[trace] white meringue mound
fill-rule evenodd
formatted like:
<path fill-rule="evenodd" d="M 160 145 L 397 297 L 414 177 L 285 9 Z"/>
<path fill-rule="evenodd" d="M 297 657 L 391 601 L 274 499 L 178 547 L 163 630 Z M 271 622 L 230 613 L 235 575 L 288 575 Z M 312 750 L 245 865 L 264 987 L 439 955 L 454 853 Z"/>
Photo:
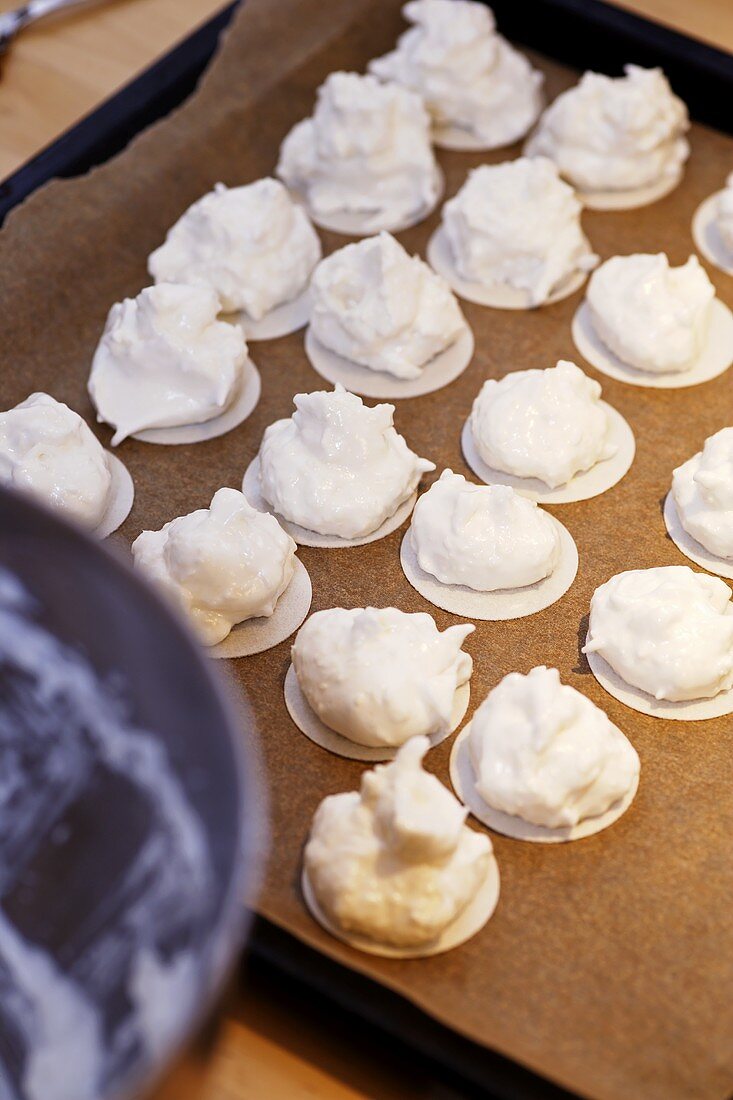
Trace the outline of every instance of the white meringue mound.
<path fill-rule="evenodd" d="M 106 453 L 84 420 L 68 406 L 45 393 L 37 392 L 13 408 L 0 413 L 0 482 L 12 488 L 31 495 L 90 530 L 99 526 L 109 506 L 112 480 Z"/>
<path fill-rule="evenodd" d="M 568 483 L 574 476 L 613 456 L 617 449 L 610 439 L 610 420 L 607 412 L 600 402 L 601 388 L 598 382 L 588 377 L 572 362 L 560 360 L 554 368 L 515 371 L 498 381 L 487 379 L 474 402 L 470 418 L 473 438 L 481 459 L 493 469 L 521 477 L 537 478 L 553 489 Z"/>
<path fill-rule="evenodd" d="M 189 619 L 203 644 L 212 647 L 228 636 L 234 626 L 249 619 L 271 616 L 280 597 L 289 585 L 294 573 L 296 544 L 272 515 L 254 510 L 240 491 L 223 487 L 215 493 L 209 508 L 200 509 L 171 521 L 158 531 L 142 531 L 132 546 L 135 567 L 147 576 Z"/>
<path fill-rule="evenodd" d="M 395 84 L 382 84 L 370 75 L 335 72 L 320 86 L 314 116 L 298 123 L 283 140 L 276 172 L 289 188 L 302 196 L 317 218 L 347 211 L 366 215 L 364 228 L 370 232 L 404 220 L 436 203 L 438 196 L 437 167 L 430 143 L 430 120 L 420 97 Z"/>
<path fill-rule="evenodd" d="M 378 235 L 341 248 L 317 265 L 311 285 L 312 309 L 310 326 L 313 334 L 324 347 L 349 360 L 373 370 L 386 372 L 400 379 L 417 379 L 430 361 L 452 344 L 467 327 L 455 297 L 445 281 L 417 256 L 411 257 L 390 234 L 383 232 Z"/>
<path fill-rule="evenodd" d="M 359 397 L 337 385 L 334 391 L 320 391 L 294 396 L 296 410 L 291 418 L 279 420 L 266 429 L 259 452 L 261 495 L 274 511 L 287 520 L 317 533 L 351 539 L 374 533 L 415 492 L 423 473 L 436 469 L 434 463 L 416 456 L 393 427 L 394 405 L 381 404 L 368 408 Z"/>
<path fill-rule="evenodd" d="M 542 155 L 554 160 L 563 176 L 575 187 L 584 192 L 631 191 L 653 185 L 680 172 L 689 154 L 689 144 L 683 135 L 689 127 L 687 110 L 683 102 L 673 94 L 663 71 L 658 68 L 647 69 L 634 65 L 625 65 L 623 77 L 614 78 L 587 71 L 577 85 L 558 96 L 542 115 L 536 130 L 527 143 L 528 156 Z"/>
<path fill-rule="evenodd" d="M 320 240 L 306 213 L 291 197 L 281 182 L 271 178 L 264 178 L 244 186 L 229 188 L 220 183 L 190 207 L 170 230 L 164 244 L 151 254 L 148 263 L 151 276 L 158 282 L 173 282 L 210 288 L 218 294 L 223 312 L 243 311 L 251 320 L 257 321 L 276 308 L 294 299 L 307 287 L 312 271 L 321 257 Z"/>
<path fill-rule="evenodd" d="M 421 763 L 430 745 L 426 737 L 416 737 L 402 746 L 394 761 L 362 773 L 361 790 L 326 797 L 316 811 L 304 855 L 305 870 L 316 899 L 327 919 L 343 933 L 368 937 L 377 943 L 406 947 L 428 946 L 464 911 L 486 881 L 492 858 L 491 840 L 465 826 L 467 811 L 437 778 L 423 770 Z"/>
<path fill-rule="evenodd" d="M 705 440 L 703 450 L 673 471 L 672 492 L 681 526 L 708 551 L 724 559 L 733 560 L 733 427 L 725 427 Z"/>
<path fill-rule="evenodd" d="M 432 117 L 439 141 L 441 128 L 449 127 L 464 131 L 487 149 L 508 145 L 524 136 L 539 117 L 543 102 L 542 89 L 544 77 L 496 31 L 493 13 L 486 5 L 468 0 L 412 0 L 403 7 L 403 15 L 414 26 L 400 36 L 395 50 L 369 63 L 369 70 L 382 80 L 395 81 L 420 95 Z"/>
<path fill-rule="evenodd" d="M 694 571 L 686 566 L 671 566 L 621 572 L 596 589 L 591 601 L 588 639 L 583 653 L 598 653 L 622 679 L 657 699 L 675 702 L 711 698 L 733 686 L 733 619 L 730 588 L 722 580 Z"/>
<path fill-rule="evenodd" d="M 113 305 L 93 360 L 87 389 L 100 419 L 114 426 L 113 446 L 142 430 L 202 423 L 220 415 L 231 405 L 241 381 L 248 350 L 241 328 L 217 320 L 219 301 L 214 291 L 203 287 L 163 283 L 143 290 L 137 297 Z"/>
<path fill-rule="evenodd" d="M 570 686 L 562 684 L 557 669 L 538 666 L 525 675 L 511 672 L 493 689 L 475 713 L 470 725 L 469 750 L 477 792 L 488 806 L 536 825 L 552 829 L 575 826 L 586 819 L 600 816 L 631 790 L 640 773 L 639 757 L 630 742 L 590 700 Z"/>
<path fill-rule="evenodd" d="M 553 572 L 559 560 L 560 541 L 556 525 L 550 515 L 506 485 L 478 486 L 448 469 L 417 502 L 413 513 L 410 531 L 412 543 L 420 568 L 445 584 L 466 586 L 479 592 L 489 592 L 526 587 L 544 579 Z"/>
<path fill-rule="evenodd" d="M 684 265 L 672 268 L 665 253 L 616 256 L 604 262 L 592 275 L 587 290 L 587 302 L 593 327 L 601 341 L 625 364 L 650 373 L 680 373 L 690 369 L 704 348 L 709 329 L 710 311 L 715 294 L 713 285 L 696 257 L 692 255 Z"/>
<path fill-rule="evenodd" d="M 545 303 L 553 291 L 577 271 L 589 271 L 598 263 L 598 257 L 590 251 L 580 223 L 582 207 L 571 188 L 561 180 L 554 164 L 548 158 L 523 158 L 496 165 L 484 165 L 472 170 L 462 188 L 443 208 L 443 228 L 449 244 L 456 270 L 462 279 L 484 285 L 506 285 L 528 292 L 531 306 Z"/>
<path fill-rule="evenodd" d="M 733 255 L 733 172 L 727 177 L 725 187 L 720 194 L 717 201 L 716 219 L 715 223 L 720 237 L 724 246 L 731 255 Z"/>
<path fill-rule="evenodd" d="M 456 625 L 440 633 L 431 615 L 424 613 L 408 614 L 396 608 L 365 608 L 350 609 L 336 608 L 314 613 L 301 628 L 292 649 L 292 659 L 300 688 L 314 713 L 330 728 L 360 746 L 395 747 L 418 735 L 445 735 L 450 729 L 456 692 L 470 680 L 473 659 L 460 648 L 468 635 L 476 628 L 471 624 Z"/>

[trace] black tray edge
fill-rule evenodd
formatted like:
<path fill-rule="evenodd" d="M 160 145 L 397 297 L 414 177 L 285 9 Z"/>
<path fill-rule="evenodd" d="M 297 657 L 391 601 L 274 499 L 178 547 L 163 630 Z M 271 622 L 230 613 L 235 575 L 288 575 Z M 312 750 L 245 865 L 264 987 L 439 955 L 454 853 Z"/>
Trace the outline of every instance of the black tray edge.
<path fill-rule="evenodd" d="M 631 62 L 647 67 L 662 66 L 675 92 L 685 101 L 694 120 L 733 134 L 733 112 L 729 109 L 733 85 L 733 55 L 667 27 L 600 0 L 501 0 L 490 0 L 500 29 L 507 37 L 576 68 L 619 74 L 622 64 Z"/>
<path fill-rule="evenodd" d="M 242 974 L 263 966 L 270 976 L 276 975 L 279 994 L 285 1002 L 311 1004 L 314 1009 L 326 1004 L 330 1011 L 337 1010 L 339 1025 L 346 1021 L 347 1033 L 355 1036 L 373 1052 L 403 1050 L 418 1058 L 422 1071 L 429 1067 L 431 1079 L 448 1091 L 446 1098 L 468 1100 L 571 1100 L 576 1095 L 504 1056 L 467 1039 L 440 1023 L 403 997 L 377 982 L 330 959 L 269 920 L 256 916 Z"/>

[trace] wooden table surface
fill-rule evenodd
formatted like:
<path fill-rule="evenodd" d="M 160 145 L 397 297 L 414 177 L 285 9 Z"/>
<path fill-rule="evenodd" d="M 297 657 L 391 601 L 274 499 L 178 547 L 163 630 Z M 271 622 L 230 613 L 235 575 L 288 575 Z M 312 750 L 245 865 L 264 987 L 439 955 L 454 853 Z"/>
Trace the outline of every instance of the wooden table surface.
<path fill-rule="evenodd" d="M 204 1100 L 261 1100 L 353 1100 L 360 1097 L 400 1100 L 410 1097 L 448 1097 L 448 1093 L 413 1065 L 384 1050 L 374 1033 L 354 1035 L 348 1021 L 334 1016 L 290 984 L 277 981 L 255 967 L 241 984 L 222 1028 L 204 1090 Z M 222 0 L 115 0 L 98 9 L 92 9 L 37 27 L 20 38 L 4 63 L 0 83 L 0 175 L 2 179 L 223 6 Z M 618 0 L 618 4 L 733 52 L 733 0 Z M 0 12 L 15 6 L 12 0 L 0 0 Z"/>

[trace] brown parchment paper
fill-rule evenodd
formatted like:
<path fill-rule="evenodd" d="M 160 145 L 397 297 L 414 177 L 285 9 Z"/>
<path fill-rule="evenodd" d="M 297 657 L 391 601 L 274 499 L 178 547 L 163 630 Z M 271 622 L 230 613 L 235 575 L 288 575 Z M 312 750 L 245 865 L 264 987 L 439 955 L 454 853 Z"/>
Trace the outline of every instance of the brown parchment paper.
<path fill-rule="evenodd" d="M 548 847 L 493 838 L 502 876 L 502 894 L 495 918 L 474 940 L 446 956 L 420 961 L 388 961 L 357 954 L 324 934 L 305 912 L 297 886 L 301 850 L 313 811 L 324 795 L 358 786 L 362 765 L 330 755 L 297 732 L 281 699 L 289 645 L 230 665 L 256 710 L 271 798 L 272 852 L 258 908 L 267 917 L 318 949 L 390 986 L 449 1026 L 583 1095 L 603 1100 L 721 1100 L 733 1091 L 733 858 L 733 718 L 697 723 L 661 722 L 626 709 L 601 690 L 580 653 L 593 588 L 620 569 L 687 563 L 666 535 L 661 511 L 673 467 L 697 450 L 706 436 L 733 420 L 733 373 L 695 389 L 637 389 L 600 376 L 605 398 L 628 419 L 637 437 L 637 459 L 625 480 L 600 498 L 550 509 L 569 528 L 578 545 L 581 566 L 574 586 L 560 602 L 528 620 L 479 624 L 466 645 L 475 661 L 470 712 L 505 673 L 546 662 L 603 708 L 630 737 L 642 757 L 641 786 L 632 808 L 613 828 L 585 841 Z M 273 172 L 280 139 L 311 108 L 315 88 L 333 68 L 362 69 L 368 58 L 388 48 L 401 28 L 397 0 L 248 0 L 195 98 L 114 160 L 84 179 L 48 185 L 11 216 L 0 238 L 2 408 L 43 388 L 93 420 L 85 385 L 92 354 L 110 305 L 146 285 L 146 257 L 185 208 L 218 180 L 234 185 Z M 226 437 L 198 445 L 166 448 L 127 441 L 118 452 L 136 480 L 136 504 L 121 533 L 127 544 L 140 532 L 207 503 L 220 485 L 238 485 L 268 423 L 290 413 L 292 393 L 324 387 L 305 359 L 301 333 L 252 348 L 264 382 L 262 399 L 252 418 Z M 460 429 L 483 378 L 576 357 L 569 325 L 581 295 L 533 313 L 505 313 L 464 305 L 477 338 L 471 367 L 446 390 L 397 404 L 396 423 L 416 452 L 470 476 L 459 451 Z M 600 255 L 665 249 L 677 264 L 693 250 L 689 224 L 695 207 L 733 170 L 733 140 L 696 126 L 684 183 L 672 196 L 644 210 L 583 216 L 589 238 Z M 399 562 L 401 532 L 355 550 L 300 550 L 314 583 L 313 609 L 370 604 L 431 611 L 442 629 L 456 620 L 424 602 L 403 577 Z M 472 165 L 515 155 L 515 150 L 489 156 L 439 152 L 450 196 Z M 576 75 L 542 59 L 551 96 L 572 82 Z M 435 217 L 399 237 L 408 248 L 423 252 Z M 427 764 L 446 782 L 450 741 L 431 752 Z M 721 299 L 733 306 L 733 280 L 710 269 Z M 328 252 L 345 239 L 322 234 Z"/>

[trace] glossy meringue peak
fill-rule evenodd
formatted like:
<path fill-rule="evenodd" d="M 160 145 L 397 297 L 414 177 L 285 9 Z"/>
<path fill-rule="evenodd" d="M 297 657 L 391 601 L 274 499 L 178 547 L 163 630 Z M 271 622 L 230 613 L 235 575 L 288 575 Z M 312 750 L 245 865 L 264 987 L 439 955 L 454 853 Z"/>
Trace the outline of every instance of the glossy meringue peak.
<path fill-rule="evenodd" d="M 403 379 L 416 379 L 432 359 L 451 345 L 467 327 L 455 297 L 445 281 L 417 256 L 412 257 L 390 234 L 383 232 L 376 236 L 341 248 L 319 264 L 313 276 L 311 330 L 322 345 L 347 359 L 376 371 L 382 371 Z"/>
<path fill-rule="evenodd" d="M 430 143 L 430 120 L 420 97 L 396 84 L 382 84 L 372 76 L 334 71 L 319 88 L 314 115 L 295 125 L 281 145 L 277 174 L 291 190 L 301 195 L 316 218 L 343 212 L 364 214 L 364 230 L 371 233 L 405 220 L 434 205 L 438 197 L 437 167 Z"/>
<path fill-rule="evenodd" d="M 421 736 L 404 744 L 394 761 L 363 773 L 360 790 L 326 797 L 316 812 L 304 854 L 305 870 L 319 906 L 330 921 L 343 933 L 365 936 L 378 943 L 407 947 L 429 945 L 457 918 L 475 896 L 487 878 L 492 856 L 491 840 L 465 826 L 466 811 L 448 789 L 421 767 L 430 743 Z"/>
<path fill-rule="evenodd" d="M 228 188 L 221 183 L 191 206 L 168 232 L 166 242 L 149 257 L 149 271 L 156 282 L 181 283 L 209 288 L 217 294 L 224 312 L 242 311 L 253 321 L 259 320 L 274 309 L 298 297 L 307 287 L 312 271 L 321 257 L 320 241 L 305 211 L 291 197 L 281 181 L 265 178 L 243 186 Z"/>
<path fill-rule="evenodd" d="M 524 136 L 536 120 L 542 108 L 542 75 L 496 31 L 494 15 L 487 5 L 469 0 L 412 0 L 402 8 L 405 19 L 414 25 L 400 36 L 395 50 L 371 62 L 368 69 L 380 78 L 403 85 L 421 96 L 432 117 L 439 143 L 441 128 L 449 127 L 464 132 L 486 149 L 508 145 Z"/>
<path fill-rule="evenodd" d="M 249 619 L 272 616 L 278 601 L 294 576 L 296 544 L 272 515 L 255 511 L 240 491 L 223 487 L 216 492 L 209 506 L 172 520 L 157 531 L 142 531 L 132 546 L 135 566 L 177 606 L 190 621 L 203 644 L 211 647 L 226 638 L 234 626 Z"/>
<path fill-rule="evenodd" d="M 594 330 L 605 345 L 623 362 L 640 370 L 653 373 L 682 372 L 691 368 L 702 351 L 708 335 L 711 306 L 716 293 L 713 285 L 695 256 L 691 256 L 684 265 L 672 267 L 665 253 L 616 256 L 606 261 L 592 274 L 587 291 L 587 301 Z"/>
<path fill-rule="evenodd" d="M 730 588 L 722 580 L 695 571 L 685 566 L 669 566 L 621 572 L 599 587 L 592 596 L 586 653 L 598 653 L 622 679 L 657 699 L 675 702 L 710 698 L 733 686 L 733 608 Z"/>
<path fill-rule="evenodd" d="M 13 408 L 0 413 L 0 482 L 16 490 L 27 493 L 90 530 L 100 525 L 109 505 L 112 486 L 112 479 L 105 451 L 84 420 L 65 404 L 44 393 L 37 392 Z"/>
<path fill-rule="evenodd" d="M 409 614 L 394 608 L 367 608 L 349 609 L 335 608 L 314 613 L 301 628 L 292 649 L 292 658 L 300 687 L 312 710 L 330 728 L 358 745 L 397 747 L 416 735 L 445 735 L 451 727 L 456 692 L 471 678 L 472 658 L 460 648 L 468 635 L 476 628 L 471 624 L 455 625 L 440 633 L 431 615 L 423 613 Z"/>
<path fill-rule="evenodd" d="M 470 725 L 469 748 L 477 791 L 488 806 L 539 826 L 552 829 L 574 826 L 587 819 L 600 816 L 626 795 L 637 781 L 640 768 L 639 757 L 628 739 L 612 724 L 604 712 L 574 688 L 561 682 L 558 670 L 539 665 L 527 674 L 510 673 L 493 689 L 475 713 Z"/>
<path fill-rule="evenodd" d="M 544 157 L 523 158 L 496 165 L 483 165 L 472 170 L 462 188 L 443 208 L 443 228 L 449 244 L 456 270 L 462 279 L 484 285 L 504 285 L 527 291 L 531 306 L 542 305 L 552 292 L 578 271 L 590 271 L 599 261 L 591 250 L 581 228 L 580 218 L 582 207 L 571 188 L 561 180 L 554 164 Z"/>
<path fill-rule="evenodd" d="M 599 383 L 587 376 L 572 362 L 560 360 L 555 367 L 512 372 L 499 381 L 491 379 L 486 381 L 474 402 L 470 419 L 473 438 L 481 458 L 490 468 L 516 476 L 539 479 L 551 488 L 566 484 L 576 475 L 613 456 L 617 449 L 610 439 L 609 415 L 600 401 L 601 389 Z"/>
<path fill-rule="evenodd" d="M 584 192 L 631 191 L 653 185 L 680 172 L 689 154 L 689 145 L 684 135 L 690 124 L 684 102 L 674 95 L 662 70 L 658 68 L 647 69 L 631 64 L 624 66 L 624 76 L 614 78 L 587 71 L 577 85 L 558 96 L 542 115 L 537 128 L 527 143 L 528 155 L 545 155 L 556 162 L 561 174 L 575 187 Z"/>
<path fill-rule="evenodd" d="M 416 456 L 393 427 L 394 405 L 383 404 L 368 408 L 359 397 L 337 385 L 334 391 L 322 391 L 294 396 L 295 412 L 291 418 L 279 420 L 266 429 L 260 450 L 260 479 L 262 495 L 275 512 L 291 522 L 318 533 L 352 539 L 375 532 L 415 492 L 423 473 L 436 469 L 434 463 Z"/>
<path fill-rule="evenodd" d="M 219 301 L 214 291 L 203 287 L 162 283 L 145 289 L 136 297 L 113 305 L 94 357 L 88 387 L 99 418 L 114 427 L 113 445 L 142 430 L 202 423 L 221 415 L 235 399 L 247 356 L 247 345 L 241 328 L 218 320 Z"/>
<path fill-rule="evenodd" d="M 410 536 L 420 568 L 445 584 L 466 586 L 480 592 L 519 588 L 534 584 L 550 575 L 558 563 L 560 542 L 556 526 L 550 515 L 508 486 L 497 485 L 487 486 L 473 484 L 460 475 L 445 469 L 439 479 L 417 501 L 412 517 Z"/>

